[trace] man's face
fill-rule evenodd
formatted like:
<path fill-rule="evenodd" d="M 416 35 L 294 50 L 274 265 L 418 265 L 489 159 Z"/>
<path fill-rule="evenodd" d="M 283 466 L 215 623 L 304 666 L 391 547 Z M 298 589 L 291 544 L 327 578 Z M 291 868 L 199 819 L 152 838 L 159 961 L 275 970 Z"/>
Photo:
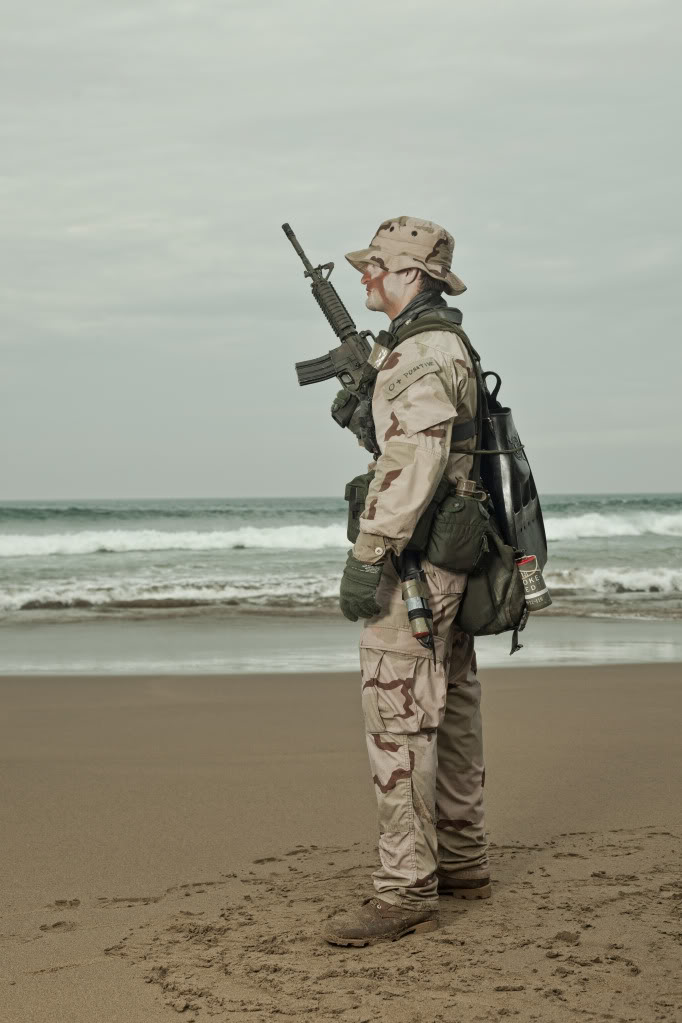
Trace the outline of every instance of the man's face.
<path fill-rule="evenodd" d="M 369 264 L 362 276 L 361 282 L 366 288 L 366 307 L 373 311 L 387 312 L 388 308 L 393 307 L 401 302 L 404 297 L 406 285 L 404 277 L 400 272 L 391 272 L 383 270 L 373 264 Z"/>

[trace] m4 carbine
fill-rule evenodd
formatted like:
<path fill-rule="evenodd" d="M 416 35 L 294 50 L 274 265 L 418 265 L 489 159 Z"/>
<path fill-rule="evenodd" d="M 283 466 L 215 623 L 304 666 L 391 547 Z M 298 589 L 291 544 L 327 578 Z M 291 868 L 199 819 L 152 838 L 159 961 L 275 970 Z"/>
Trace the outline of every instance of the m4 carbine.
<path fill-rule="evenodd" d="M 347 426 L 361 398 L 366 394 L 368 385 L 374 375 L 366 362 L 372 348 L 367 337 L 374 337 L 370 330 L 358 332 L 354 322 L 329 279 L 334 266 L 333 261 L 313 268 L 289 224 L 285 223 L 282 228 L 304 265 L 305 269 L 304 277 L 310 278 L 312 294 L 341 343 L 325 355 L 318 358 L 297 362 L 295 366 L 299 384 L 303 386 L 327 380 L 335 376 L 353 398 L 332 414 L 337 423 L 343 427 Z"/>

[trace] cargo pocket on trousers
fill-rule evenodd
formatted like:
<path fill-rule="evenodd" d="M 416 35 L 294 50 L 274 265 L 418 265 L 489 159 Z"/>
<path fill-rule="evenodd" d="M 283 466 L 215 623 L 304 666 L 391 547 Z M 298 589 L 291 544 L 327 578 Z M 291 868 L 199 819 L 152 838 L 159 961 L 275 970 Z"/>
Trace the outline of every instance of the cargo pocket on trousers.
<path fill-rule="evenodd" d="M 378 707 L 377 692 L 377 683 L 380 676 L 381 664 L 384 656 L 384 652 L 365 649 L 361 651 L 363 655 L 361 676 L 362 680 L 362 706 L 365 723 L 366 731 L 370 733 L 379 733 L 385 731 L 385 726 Z"/>
<path fill-rule="evenodd" d="M 433 681 L 428 677 L 433 670 L 427 657 L 418 657 L 401 651 L 361 648 L 363 667 L 363 685 L 362 689 L 363 707 L 367 730 L 371 732 L 391 732 L 401 734 L 417 733 L 425 726 L 429 726 L 431 722 L 425 722 L 423 710 L 415 695 L 415 687 L 418 680 L 420 689 L 424 689 L 428 704 Z"/>

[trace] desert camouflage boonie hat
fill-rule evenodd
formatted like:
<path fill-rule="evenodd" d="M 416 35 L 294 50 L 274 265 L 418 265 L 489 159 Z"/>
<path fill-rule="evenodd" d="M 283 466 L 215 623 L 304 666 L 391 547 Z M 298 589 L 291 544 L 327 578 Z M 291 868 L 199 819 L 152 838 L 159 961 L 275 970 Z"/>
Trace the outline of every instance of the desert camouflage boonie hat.
<path fill-rule="evenodd" d="M 442 282 L 447 293 L 453 295 L 460 294 L 466 290 L 466 285 L 450 270 L 454 248 L 454 238 L 443 228 L 433 222 L 405 216 L 385 221 L 379 227 L 368 248 L 348 253 L 345 258 L 359 271 L 364 273 L 368 265 L 373 264 L 384 270 L 394 272 L 415 267 L 424 271 L 433 278 Z"/>

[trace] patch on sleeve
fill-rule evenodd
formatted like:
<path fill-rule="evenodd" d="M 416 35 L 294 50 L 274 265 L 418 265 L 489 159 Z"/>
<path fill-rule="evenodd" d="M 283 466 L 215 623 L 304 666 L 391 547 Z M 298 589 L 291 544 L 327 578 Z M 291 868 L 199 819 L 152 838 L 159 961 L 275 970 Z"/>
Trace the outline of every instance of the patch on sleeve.
<path fill-rule="evenodd" d="M 437 361 L 432 357 L 425 357 L 402 368 L 388 378 L 383 385 L 383 395 L 390 400 L 403 392 L 410 384 L 428 374 L 437 372 L 439 368 Z"/>

